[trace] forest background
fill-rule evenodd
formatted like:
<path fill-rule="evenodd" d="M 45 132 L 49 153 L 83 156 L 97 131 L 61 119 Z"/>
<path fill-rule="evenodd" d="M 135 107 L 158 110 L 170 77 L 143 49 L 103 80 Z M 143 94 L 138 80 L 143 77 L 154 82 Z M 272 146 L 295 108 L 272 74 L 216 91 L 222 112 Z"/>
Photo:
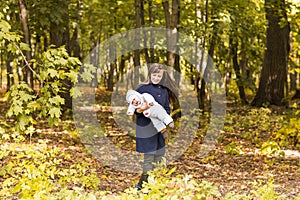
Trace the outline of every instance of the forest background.
<path fill-rule="evenodd" d="M 0 56 L 1 74 L 0 78 L 1 98 L 0 139 L 1 143 L 0 196 L 6 199 L 134 199 L 180 199 L 185 198 L 228 199 L 277 199 L 288 198 L 299 199 L 299 168 L 300 122 L 299 118 L 300 28 L 299 0 L 221 0 L 187 1 L 141 0 L 111 1 L 97 0 L 7 0 L 0 3 Z M 115 91 L 120 91 L 117 84 L 121 79 L 127 87 L 134 87 L 144 79 L 140 74 L 142 67 L 155 62 L 163 63 L 175 72 L 172 76 L 180 88 L 181 79 L 186 79 L 193 90 L 197 105 L 196 112 L 199 122 L 193 142 L 185 153 L 175 162 L 152 173 L 152 178 L 141 193 L 132 188 L 139 175 L 116 171 L 106 163 L 102 163 L 93 156 L 81 139 L 73 119 L 72 101 L 87 94 L 74 85 L 81 84 L 95 89 L 95 103 L 93 108 L 106 137 L 125 150 L 134 152 L 134 133 L 121 130 L 112 115 L 111 98 Z M 226 96 L 226 117 L 215 147 L 206 157 L 200 158 L 197 154 L 205 136 L 211 116 L 211 92 L 224 89 Z M 219 82 L 207 82 L 207 72 L 200 73 L 205 62 L 200 62 L 195 65 L 179 54 L 180 33 L 195 42 L 187 50 L 195 60 L 201 60 L 201 55 L 192 49 L 199 49 L 210 56 L 220 76 Z M 119 55 L 120 42 L 110 42 L 105 52 L 99 53 L 99 46 L 118 34 L 140 47 Z M 164 28 L 166 40 L 160 40 L 147 32 L 142 32 L 147 28 Z M 180 113 L 180 104 L 175 100 L 172 104 L 174 118 L 179 122 L 182 117 Z M 169 145 L 173 146 L 177 134 L 176 129 L 171 131 Z"/>

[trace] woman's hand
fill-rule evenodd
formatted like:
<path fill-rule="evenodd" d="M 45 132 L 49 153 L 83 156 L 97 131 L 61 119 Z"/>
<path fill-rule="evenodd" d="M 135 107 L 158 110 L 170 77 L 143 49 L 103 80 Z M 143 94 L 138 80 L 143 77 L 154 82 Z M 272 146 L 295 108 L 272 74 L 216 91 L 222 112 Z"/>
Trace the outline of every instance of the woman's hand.
<path fill-rule="evenodd" d="M 141 113 L 149 108 L 149 107 L 146 102 L 144 102 L 141 107 L 136 109 L 136 111 L 137 113 Z"/>

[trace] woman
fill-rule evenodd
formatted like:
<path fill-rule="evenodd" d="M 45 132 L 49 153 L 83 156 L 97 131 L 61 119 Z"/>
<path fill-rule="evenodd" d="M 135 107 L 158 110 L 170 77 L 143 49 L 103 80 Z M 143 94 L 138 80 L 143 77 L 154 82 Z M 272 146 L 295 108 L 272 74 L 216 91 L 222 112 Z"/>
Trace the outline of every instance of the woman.
<path fill-rule="evenodd" d="M 155 129 L 150 119 L 145 117 L 142 112 L 146 109 L 136 109 L 136 151 L 144 154 L 143 172 L 138 183 L 135 187 L 139 190 L 143 187 L 142 186 L 143 182 L 147 182 L 148 176 L 147 172 L 155 168 L 153 163 L 161 161 L 165 153 L 165 138 L 163 134 Z M 151 94 L 158 103 L 165 109 L 168 114 L 170 114 L 170 106 L 169 99 L 170 95 L 177 94 L 176 86 L 165 69 L 164 70 L 164 65 L 157 63 L 153 63 L 149 68 L 147 80 L 138 87 L 136 91 L 140 93 L 147 93 Z"/>

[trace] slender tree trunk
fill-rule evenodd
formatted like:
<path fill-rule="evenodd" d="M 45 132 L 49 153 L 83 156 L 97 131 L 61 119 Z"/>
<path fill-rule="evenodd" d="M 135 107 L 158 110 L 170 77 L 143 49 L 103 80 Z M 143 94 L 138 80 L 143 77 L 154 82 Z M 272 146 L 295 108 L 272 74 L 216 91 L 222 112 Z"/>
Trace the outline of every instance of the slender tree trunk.
<path fill-rule="evenodd" d="M 275 105 L 285 105 L 285 101 L 284 103 L 283 100 L 287 93 L 286 89 L 287 87 L 287 69 L 289 50 L 290 50 L 289 43 L 289 33 L 290 31 L 289 24 L 281 25 L 282 19 L 287 20 L 285 0 L 265 0 L 266 16 L 268 21 L 266 49 L 261 74 L 259 87 L 256 95 L 251 105 L 259 106 L 268 105 L 268 104 Z"/>
<path fill-rule="evenodd" d="M 28 17 L 26 5 L 25 0 L 19 0 L 19 4 L 21 17 L 22 26 L 24 33 L 24 42 L 30 47 L 31 47 L 30 34 L 28 23 Z M 27 64 L 29 65 L 24 68 L 23 76 L 23 80 L 32 88 L 34 87 L 33 78 L 33 72 L 31 68 L 31 51 L 25 51 L 25 55 L 26 59 L 25 64 Z"/>
<path fill-rule="evenodd" d="M 140 59 L 140 41 L 141 41 L 140 37 L 141 19 L 141 0 L 135 0 L 135 29 L 136 27 L 135 36 L 135 42 L 134 59 L 134 75 L 133 86 L 136 88 L 139 82 L 139 77 Z"/>
<path fill-rule="evenodd" d="M 200 102 L 200 109 L 204 110 L 205 102 L 206 92 L 205 92 L 207 85 L 206 81 L 209 81 L 206 79 L 205 81 L 205 77 L 207 77 L 207 73 L 209 73 L 210 67 L 209 59 L 207 59 L 207 61 L 203 76 L 204 78 L 201 79 L 200 85 L 200 89 L 198 93 L 198 98 Z M 213 34 L 212 38 L 210 42 L 210 47 L 208 53 L 209 56 L 213 58 L 214 54 L 215 47 L 216 43 L 217 35 L 217 25 L 215 25 L 214 33 Z"/>
<path fill-rule="evenodd" d="M 4 61 L 3 56 L 4 58 L 3 52 L 4 51 L 0 50 L 0 88 L 4 87 L 3 86 L 3 78 L 2 80 L 3 72 L 3 65 Z"/>
<path fill-rule="evenodd" d="M 251 89 L 251 90 L 255 90 L 255 83 L 253 77 L 253 75 L 248 66 L 248 62 L 247 53 L 246 51 L 242 51 L 241 54 L 241 59 L 240 63 L 242 74 L 242 75 L 244 78 L 244 86 Z M 245 49 L 245 47 L 243 47 L 245 44 L 243 41 L 241 49 Z"/>
<path fill-rule="evenodd" d="M 203 77 L 201 80 L 200 85 L 200 89 L 197 93 L 199 103 L 199 108 L 203 110 L 204 110 L 205 103 L 206 91 L 205 93 L 207 83 L 206 82 L 205 77 L 207 77 L 207 74 L 210 67 L 209 59 L 205 60 L 207 61 L 203 74 L 204 79 Z M 216 21 L 213 25 L 213 30 L 212 35 L 209 46 L 208 55 L 208 56 L 212 58 L 214 57 L 214 53 L 217 37 L 218 24 Z M 208 10 L 208 3 L 206 3 L 206 10 Z M 203 59 L 201 62 L 201 66 L 203 61 Z M 202 60 L 204 55 L 203 53 Z M 208 13 L 205 14 L 208 15 Z M 208 18 L 205 19 L 208 20 Z M 206 22 L 208 22 L 207 20 Z"/>
<path fill-rule="evenodd" d="M 196 62 L 196 66 L 190 66 L 190 70 L 191 74 L 195 74 L 191 76 L 191 84 L 194 85 L 194 90 L 195 90 L 197 94 L 198 106 L 200 108 L 204 106 L 201 106 L 200 89 L 200 85 L 199 85 L 201 80 L 200 75 L 203 64 L 202 59 L 203 61 L 203 54 L 204 52 L 199 51 L 200 47 L 200 41 L 197 39 L 196 39 L 194 48 L 196 49 L 195 55 L 190 55 L 193 57 L 195 57 Z M 197 21 L 198 19 L 203 19 L 203 21 L 201 22 L 205 23 L 205 19 L 201 18 L 201 15 L 204 15 L 201 11 L 200 7 L 199 2 L 195 2 L 195 20 L 194 22 L 196 26 L 197 31 L 199 29 Z M 205 45 L 205 36 L 203 40 L 203 45 Z M 198 69 L 198 71 L 194 71 L 194 68 Z"/>
<path fill-rule="evenodd" d="M 80 27 L 76 26 L 73 33 L 72 37 L 70 39 L 70 55 L 79 58 L 81 61 L 81 56 L 80 52 L 81 50 L 80 45 L 78 40 L 79 36 L 79 28 Z M 81 9 L 82 3 L 78 0 L 77 3 L 77 8 L 78 12 L 76 14 L 76 18 L 78 19 L 78 23 L 82 22 L 81 21 L 81 17 L 79 13 Z M 101 29 L 100 30 L 101 32 Z"/>
<path fill-rule="evenodd" d="M 169 74 L 174 77 L 176 84 L 179 85 L 180 81 L 180 69 L 179 62 L 180 58 L 178 52 L 178 48 L 177 46 L 179 34 L 178 29 L 179 20 L 180 16 L 180 0 L 172 0 L 171 14 L 170 12 L 170 8 L 169 1 L 165 1 L 164 0 L 163 5 L 165 16 L 166 26 L 167 54 L 167 64 L 170 69 L 174 68 L 176 71 L 175 75 L 172 75 L 173 71 L 169 71 Z M 180 109 L 179 101 L 178 100 L 176 96 L 171 94 L 171 102 L 173 105 L 173 110 L 177 110 Z M 182 112 L 179 112 L 172 117 L 176 118 L 180 117 L 181 113 Z"/>
<path fill-rule="evenodd" d="M 78 40 L 78 27 L 76 27 L 74 31 L 71 39 L 70 40 L 70 50 L 71 54 L 69 55 L 79 58 L 81 61 L 80 54 L 80 46 Z"/>
<path fill-rule="evenodd" d="M 297 74 L 295 71 L 292 75 L 292 73 L 289 74 L 290 78 L 290 91 L 295 91 L 297 88 Z"/>
<path fill-rule="evenodd" d="M 93 53 L 90 53 L 90 65 L 91 63 L 94 67 L 98 67 L 99 65 L 99 41 L 95 41 L 96 42 L 93 42 L 92 49 L 93 50 L 89 51 Z M 97 76 L 97 72 L 96 71 L 93 75 L 93 77 L 91 83 L 91 87 L 96 88 L 97 88 L 98 84 Z M 91 41 L 94 41 L 95 39 L 92 39 L 93 38 L 91 35 L 90 39 L 91 37 Z"/>
<path fill-rule="evenodd" d="M 150 56 L 148 52 L 147 43 L 148 39 L 147 38 L 147 32 L 143 30 L 143 38 L 144 46 L 143 51 L 145 56 L 146 62 L 146 63 L 150 63 L 151 62 L 150 60 Z M 144 0 L 140 0 L 141 2 L 141 10 L 140 8 L 141 16 L 141 26 L 144 26 L 145 24 L 144 4 Z"/>
<path fill-rule="evenodd" d="M 234 71 L 235 71 L 237 84 L 239 92 L 240 99 L 242 100 L 242 103 L 246 104 L 248 103 L 246 99 L 245 91 L 243 85 L 243 78 L 241 74 L 241 71 L 240 66 L 238 62 L 238 42 L 236 41 L 234 42 L 233 36 L 230 36 L 230 43 L 229 41 L 230 47 L 230 51 L 232 59 Z"/>
<path fill-rule="evenodd" d="M 172 13 L 170 13 L 170 8 L 169 1 L 165 1 L 163 2 L 163 6 L 164 10 L 166 23 L 167 33 L 166 32 L 167 36 L 167 65 L 170 67 L 174 67 L 175 61 L 175 57 L 177 49 L 178 33 L 179 13 L 180 9 L 179 4 L 180 3 L 179 0 L 172 0 L 172 9 L 171 7 Z"/>
<path fill-rule="evenodd" d="M 205 99 L 206 93 L 205 91 L 206 87 L 206 83 L 203 77 L 205 77 L 206 69 L 207 67 L 205 63 L 205 53 L 201 48 L 201 51 L 198 51 L 199 47 L 202 46 L 204 50 L 206 47 L 206 37 L 202 37 L 201 41 L 197 41 L 195 42 L 196 56 L 197 63 L 200 65 L 195 67 L 200 71 L 196 73 L 195 78 L 194 87 L 196 91 L 197 95 L 198 103 L 198 107 L 204 111 Z M 196 16 L 195 19 L 202 19 L 204 24 L 208 23 L 208 19 L 209 13 L 208 15 L 209 5 L 208 0 L 206 0 L 204 4 L 203 2 L 203 8 L 202 6 L 201 8 L 199 3 L 195 3 L 195 12 Z M 214 33 L 211 40 L 211 44 L 208 52 L 209 56 L 213 56 L 214 50 L 216 34 L 215 36 Z M 204 32 L 206 33 L 206 26 L 203 28 L 205 28 Z M 197 24 L 197 21 L 195 21 L 195 24 Z M 204 73 L 200 75 L 200 73 Z"/>
<path fill-rule="evenodd" d="M 150 59 L 150 63 L 154 63 L 157 59 L 156 57 L 155 59 L 154 43 L 153 31 L 151 31 L 150 34 L 150 40 L 149 38 L 150 44 L 150 48 L 149 53 Z M 148 7 L 149 19 L 149 23 L 151 27 L 154 23 L 154 17 L 152 7 L 153 7 L 152 2 L 152 0 L 148 0 Z"/>
<path fill-rule="evenodd" d="M 11 65 L 12 57 L 12 53 L 10 52 L 9 51 L 7 57 L 6 62 L 7 78 L 7 91 L 10 90 L 11 86 L 14 85 L 14 77 L 13 70 Z"/>
<path fill-rule="evenodd" d="M 178 27 L 180 23 L 180 0 L 173 0 L 172 3 L 172 21 L 173 27 L 176 27 L 177 31 L 176 37 L 174 42 L 175 44 L 174 67 L 177 73 L 174 76 L 176 82 L 179 87 L 179 85 L 181 76 L 180 78 L 181 71 L 180 68 L 180 57 L 177 42 L 178 44 L 179 34 L 179 27 Z"/>
<path fill-rule="evenodd" d="M 292 92 L 290 91 L 295 91 L 297 88 L 297 78 L 298 74 L 296 70 L 294 70 L 291 74 L 291 72 L 289 73 L 290 81 L 290 90 L 288 91 Z M 291 64 L 291 68 L 293 69 L 297 68 L 297 64 L 292 61 L 290 62 Z"/>
<path fill-rule="evenodd" d="M 49 41 L 45 33 L 43 37 L 44 41 L 44 46 L 43 50 L 46 51 L 47 51 L 49 45 Z"/>
<path fill-rule="evenodd" d="M 111 60 L 116 58 L 116 44 L 112 42 L 111 41 L 109 48 L 109 56 L 111 61 L 109 65 L 108 78 L 108 91 L 113 91 L 114 81 L 114 75 L 116 67 L 116 63 L 115 60 Z"/>
<path fill-rule="evenodd" d="M 124 80 L 124 76 L 123 78 L 124 74 L 125 66 L 126 59 L 124 55 L 121 55 L 121 59 L 119 67 L 119 73 L 120 75 L 118 77 L 118 81 L 120 76 L 121 78 L 121 82 L 125 81 Z"/>

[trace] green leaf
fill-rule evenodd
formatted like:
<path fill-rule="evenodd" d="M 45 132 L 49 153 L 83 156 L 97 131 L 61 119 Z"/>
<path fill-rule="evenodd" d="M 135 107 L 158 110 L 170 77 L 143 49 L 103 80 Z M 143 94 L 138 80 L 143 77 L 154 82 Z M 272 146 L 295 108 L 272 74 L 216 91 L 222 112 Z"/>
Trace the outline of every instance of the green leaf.
<path fill-rule="evenodd" d="M 59 108 L 55 107 L 54 107 L 50 109 L 49 112 L 50 117 L 55 118 L 59 118 L 61 115 L 61 110 Z"/>
<path fill-rule="evenodd" d="M 40 108 L 40 104 L 36 101 L 32 101 L 28 103 L 28 107 L 32 109 L 31 110 L 35 111 L 36 110 Z"/>
<path fill-rule="evenodd" d="M 24 92 L 25 91 L 21 91 L 25 94 L 20 95 L 20 101 L 24 102 L 28 102 L 32 100 L 34 97 L 35 99 L 35 96 Z"/>
<path fill-rule="evenodd" d="M 58 95 L 54 96 L 56 97 L 50 98 L 49 97 L 49 102 L 52 104 L 57 105 L 64 104 L 64 99 L 62 98 Z"/>
<path fill-rule="evenodd" d="M 16 115 L 14 116 L 16 116 L 20 114 L 21 112 L 22 114 L 23 108 L 23 107 L 19 105 L 14 105 L 14 106 L 10 108 L 6 115 L 9 117 Z"/>
<path fill-rule="evenodd" d="M 0 21 L 0 28 L 1 32 L 6 33 L 8 33 L 9 32 L 11 28 L 10 24 L 6 21 L 2 19 Z"/>
<path fill-rule="evenodd" d="M 18 129 L 22 131 L 23 131 L 25 130 L 27 125 L 29 124 L 30 120 L 30 118 L 26 115 L 21 115 L 18 120 Z"/>
<path fill-rule="evenodd" d="M 20 44 L 20 48 L 21 50 L 30 51 L 31 50 L 29 45 L 25 43 L 21 42 Z"/>
<path fill-rule="evenodd" d="M 51 78 L 58 77 L 58 71 L 54 69 L 50 69 L 52 68 L 48 69 L 47 70 L 48 75 L 49 74 Z"/>
<path fill-rule="evenodd" d="M 77 87 L 73 87 L 72 89 L 71 87 L 70 93 L 72 97 L 76 98 L 81 96 L 82 94 L 79 88 Z"/>
<path fill-rule="evenodd" d="M 80 75 L 82 79 L 86 82 L 90 82 L 94 76 L 90 73 L 85 71 L 86 72 L 84 72 L 81 74 Z"/>
<path fill-rule="evenodd" d="M 78 73 L 75 71 L 69 71 L 71 72 L 67 73 L 66 74 L 72 82 L 72 83 L 76 83 L 77 81 Z"/>

